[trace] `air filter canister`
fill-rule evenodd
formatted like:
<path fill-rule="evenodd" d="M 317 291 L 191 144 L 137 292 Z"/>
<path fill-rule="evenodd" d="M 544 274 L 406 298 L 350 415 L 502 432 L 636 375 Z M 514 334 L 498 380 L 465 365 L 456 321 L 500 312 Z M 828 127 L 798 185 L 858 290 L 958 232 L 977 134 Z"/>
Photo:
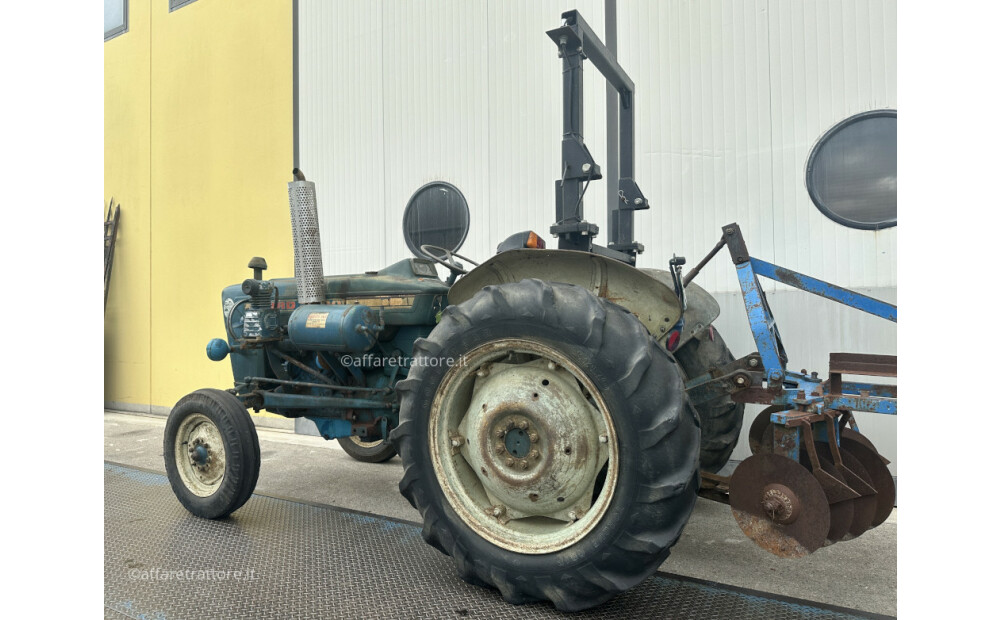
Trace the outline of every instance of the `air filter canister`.
<path fill-rule="evenodd" d="M 315 188 L 315 182 L 300 180 L 289 182 L 288 187 L 294 250 L 294 270 L 297 289 L 298 305 L 322 303 L 326 300 Z"/>

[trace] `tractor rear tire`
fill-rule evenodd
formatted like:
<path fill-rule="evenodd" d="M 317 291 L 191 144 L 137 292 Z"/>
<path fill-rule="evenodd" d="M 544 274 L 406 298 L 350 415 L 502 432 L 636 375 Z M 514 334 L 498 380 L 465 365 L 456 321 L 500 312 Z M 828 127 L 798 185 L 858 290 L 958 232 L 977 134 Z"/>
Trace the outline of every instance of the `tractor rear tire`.
<path fill-rule="evenodd" d="M 214 389 L 202 389 L 183 397 L 174 407 L 168 417 L 164 433 L 163 454 L 168 479 L 175 494 L 182 505 L 194 515 L 208 519 L 219 519 L 227 516 L 245 504 L 252 494 L 258 479 L 260 464 L 260 449 L 255 427 L 245 407 L 232 393 Z"/>
<path fill-rule="evenodd" d="M 695 407 L 701 421 L 701 447 L 700 466 L 702 470 L 715 473 L 721 470 L 727 463 L 739 440 L 745 405 L 734 401 L 730 395 L 724 395 L 710 401 L 704 402 Z M 687 379 L 698 377 L 713 369 L 733 362 L 735 358 L 714 326 L 710 326 L 679 348 L 674 354 Z"/>
<path fill-rule="evenodd" d="M 342 449 L 355 460 L 370 463 L 381 463 L 390 460 L 396 455 L 396 451 L 388 441 L 383 440 L 379 440 L 368 442 L 355 436 L 348 437 L 339 437 L 337 440 Z"/>
<path fill-rule="evenodd" d="M 575 285 L 531 280 L 486 287 L 465 303 L 447 308 L 428 338 L 416 340 L 409 378 L 396 385 L 401 404 L 399 426 L 389 435 L 405 466 L 399 490 L 422 515 L 424 540 L 453 559 L 462 578 L 468 582 L 497 588 L 507 602 L 518 604 L 548 599 L 561 611 L 578 611 L 598 605 L 640 583 L 662 565 L 692 512 L 699 484 L 698 463 L 699 430 L 696 415 L 686 404 L 683 379 L 677 363 L 629 312 Z M 580 495 L 571 496 L 555 472 L 581 471 L 588 458 L 599 460 L 605 454 L 608 460 Z M 568 410 L 556 405 L 538 417 L 534 408 L 559 395 L 557 383 L 565 388 L 579 424 L 544 426 Z M 531 506 L 572 504 L 578 497 L 586 507 L 582 512 L 531 511 Z M 494 506 L 495 486 L 502 476 L 505 481 L 503 501 Z"/>

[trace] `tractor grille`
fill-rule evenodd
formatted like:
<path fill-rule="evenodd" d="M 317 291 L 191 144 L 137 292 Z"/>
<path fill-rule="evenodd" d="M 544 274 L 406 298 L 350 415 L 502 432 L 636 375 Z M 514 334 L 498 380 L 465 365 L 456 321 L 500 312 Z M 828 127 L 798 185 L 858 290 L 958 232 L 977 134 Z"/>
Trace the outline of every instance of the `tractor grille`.
<path fill-rule="evenodd" d="M 299 304 L 323 303 L 325 299 L 325 289 L 315 187 L 312 181 L 292 181 L 288 185 L 294 252 L 294 270 Z"/>

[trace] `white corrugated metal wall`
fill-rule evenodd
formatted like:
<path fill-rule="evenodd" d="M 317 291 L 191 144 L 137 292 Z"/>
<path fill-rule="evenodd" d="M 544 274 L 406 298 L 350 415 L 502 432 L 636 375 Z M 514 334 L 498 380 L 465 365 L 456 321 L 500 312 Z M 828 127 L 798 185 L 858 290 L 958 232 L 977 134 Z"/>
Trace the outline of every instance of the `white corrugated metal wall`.
<path fill-rule="evenodd" d="M 674 252 L 695 261 L 714 244 L 724 223 L 740 222 L 753 255 L 895 302 L 896 228 L 875 232 L 849 229 L 829 220 L 811 205 L 804 184 L 804 168 L 811 145 L 833 124 L 859 111 L 896 107 L 896 6 L 887 0 L 620 0 L 617 4 L 619 60 L 637 84 L 637 181 L 654 206 L 637 216 L 636 237 L 648 247 L 639 265 L 663 267 Z M 544 31 L 560 25 L 560 12 L 576 7 L 599 35 L 604 33 L 604 0 L 436 0 L 423 2 L 299 0 L 299 147 L 301 167 L 317 185 L 327 273 L 373 270 L 409 255 L 401 235 L 401 215 L 410 194 L 427 181 L 447 180 L 464 191 L 472 213 L 472 229 L 462 252 L 474 258 L 487 258 L 507 234 L 528 228 L 544 233 L 552 223 L 561 131 L 561 62 Z M 823 371 L 830 351 L 895 353 L 895 326 L 797 291 L 768 284 L 792 367 Z M 699 276 L 699 282 L 718 296 L 724 311 L 718 325 L 738 357 L 753 348 L 732 265 L 723 256 Z M 605 85 L 598 71 L 585 67 L 585 140 L 599 162 L 606 166 Z M 886 456 L 895 461 L 895 420 L 875 415 L 858 417 Z M 604 183 L 596 182 L 585 198 L 586 217 L 606 230 Z M 747 456 L 745 440 L 733 457 Z M 747 425 L 759 408 L 749 408 Z"/>

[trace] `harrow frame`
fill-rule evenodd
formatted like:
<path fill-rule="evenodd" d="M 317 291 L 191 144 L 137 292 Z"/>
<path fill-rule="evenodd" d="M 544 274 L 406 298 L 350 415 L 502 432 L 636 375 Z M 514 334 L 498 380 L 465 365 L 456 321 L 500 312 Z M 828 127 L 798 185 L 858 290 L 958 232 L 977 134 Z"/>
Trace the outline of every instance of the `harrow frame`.
<path fill-rule="evenodd" d="M 844 380 L 843 375 L 893 377 L 897 375 L 896 356 L 846 353 L 830 353 L 829 378 L 823 379 L 816 373 L 790 371 L 778 327 L 758 278 L 765 277 L 893 322 L 897 322 L 897 306 L 805 275 L 750 255 L 739 226 L 734 223 L 723 227 L 723 236 L 712 250 L 683 280 L 686 286 L 723 247 L 727 247 L 736 269 L 756 351 L 726 366 L 689 380 L 686 388 L 693 405 L 729 392 L 734 401 L 767 405 L 774 438 L 762 450 L 798 462 L 811 463 L 810 468 L 832 504 L 874 494 L 876 490 L 846 465 L 840 448 L 842 435 L 848 427 L 858 434 L 854 412 L 859 411 L 890 415 L 897 414 L 897 386 L 889 384 Z M 731 478 L 702 471 L 701 496 L 730 504 Z M 761 546 L 783 557 L 798 557 L 802 553 L 778 549 L 768 540 L 754 540 Z M 821 459 L 831 460 L 834 471 L 820 467 Z M 817 452 L 817 443 L 825 444 L 822 457 Z M 884 464 L 889 462 L 879 455 Z"/>

